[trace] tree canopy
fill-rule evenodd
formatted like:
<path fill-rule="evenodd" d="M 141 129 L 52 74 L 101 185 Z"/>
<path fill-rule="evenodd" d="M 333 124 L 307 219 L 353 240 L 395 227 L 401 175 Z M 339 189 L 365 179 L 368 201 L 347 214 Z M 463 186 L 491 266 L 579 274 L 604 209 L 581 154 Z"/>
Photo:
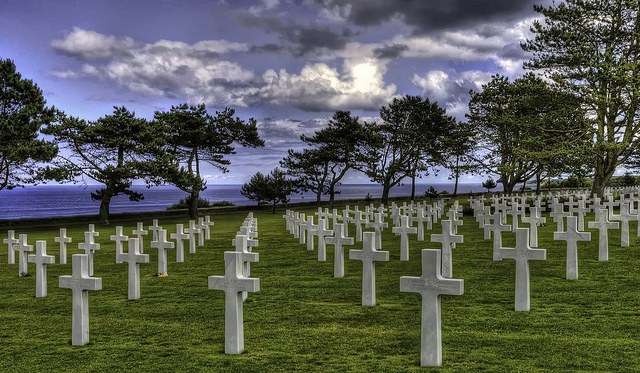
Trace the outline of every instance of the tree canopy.
<path fill-rule="evenodd" d="M 201 166 L 202 162 L 212 165 L 222 172 L 228 172 L 229 159 L 224 156 L 236 153 L 236 144 L 246 147 L 259 147 L 264 146 L 264 142 L 258 135 L 256 121 L 252 118 L 246 122 L 235 116 L 235 110 L 229 108 L 211 115 L 207 112 L 205 104 L 197 105 L 180 104 L 164 112 L 156 111 L 154 124 L 157 135 L 154 154 L 161 167 L 156 167 L 160 172 L 159 178 L 172 184 L 191 195 L 189 213 L 192 219 L 197 216 L 197 203 L 200 192 L 206 188 L 206 183 L 201 174 Z"/>
<path fill-rule="evenodd" d="M 638 148 L 640 141 L 639 131 L 640 99 L 640 0 L 566 0 L 549 6 L 538 5 L 533 8 L 544 17 L 544 21 L 535 21 L 532 30 L 535 37 L 522 45 L 525 50 L 533 53 L 533 58 L 524 66 L 528 68 L 541 70 L 562 89 L 571 92 L 581 98 L 588 111 L 587 116 L 594 119 L 593 151 L 590 161 L 594 174 L 593 193 L 602 196 L 606 185 L 618 166 L 624 163 Z"/>
<path fill-rule="evenodd" d="M 404 178 L 409 177 L 415 186 L 415 180 L 420 174 L 428 171 L 432 167 L 443 162 L 445 139 L 455 124 L 454 118 L 446 115 L 446 111 L 428 99 L 417 96 L 406 96 L 402 98 L 394 98 L 388 106 L 383 106 L 380 110 L 381 123 L 369 123 L 370 128 L 375 134 L 375 138 L 368 142 L 366 150 L 369 161 L 360 168 L 372 181 L 380 183 L 383 187 L 382 198 L 383 203 L 387 202 L 390 189 L 400 183 Z"/>
<path fill-rule="evenodd" d="M 590 129 L 581 105 L 581 100 L 575 95 L 549 87 L 547 83 L 533 74 L 529 73 L 511 83 L 507 77 L 497 75 L 483 87 L 482 92 L 473 92 L 469 107 L 468 120 L 476 133 L 479 149 L 477 154 L 480 164 L 489 172 L 497 173 L 506 193 L 511 193 L 517 183 L 524 183 L 542 172 L 557 172 L 570 171 L 571 167 L 581 164 L 578 160 L 571 162 L 581 152 L 589 152 Z"/>
<path fill-rule="evenodd" d="M 150 172 L 148 166 L 151 161 L 146 155 L 145 150 L 154 136 L 146 120 L 138 118 L 124 107 L 114 107 L 113 114 L 102 117 L 96 121 L 90 122 L 74 117 L 64 117 L 60 123 L 52 124 L 43 129 L 43 133 L 52 135 L 61 146 L 63 150 L 54 163 L 66 178 L 87 177 L 105 185 L 91 194 L 91 199 L 100 201 L 100 220 L 102 224 L 108 224 L 110 203 L 112 198 L 122 194 L 128 196 L 131 201 L 139 201 L 144 198 L 142 194 L 131 189 L 132 182 L 136 179 L 148 176 Z"/>
<path fill-rule="evenodd" d="M 32 80 L 26 79 L 17 71 L 15 63 L 11 60 L 0 59 L 0 189 L 9 189 L 36 181 L 42 170 L 41 163 L 50 161 L 57 154 L 58 148 L 54 143 L 38 138 L 40 129 L 43 125 L 47 125 L 57 120 L 55 107 L 47 107 L 41 90 Z"/>

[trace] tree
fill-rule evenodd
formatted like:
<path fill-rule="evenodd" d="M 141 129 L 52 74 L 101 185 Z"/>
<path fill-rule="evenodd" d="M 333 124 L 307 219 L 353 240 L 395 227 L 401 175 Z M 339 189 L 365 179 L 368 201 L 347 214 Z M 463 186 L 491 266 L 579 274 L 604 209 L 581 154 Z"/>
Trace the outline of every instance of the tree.
<path fill-rule="evenodd" d="M 526 68 L 543 70 L 561 89 L 571 92 L 580 97 L 588 110 L 587 115 L 594 120 L 593 154 L 590 160 L 594 173 L 592 193 L 602 196 L 606 185 L 619 165 L 623 164 L 640 146 L 640 124 L 638 120 L 640 109 L 640 0 L 567 0 L 561 3 L 548 6 L 534 6 L 535 11 L 544 16 L 544 22 L 536 21 L 531 29 L 535 37 L 522 45 L 524 49 L 533 53 L 532 59 L 525 64 Z"/>
<path fill-rule="evenodd" d="M 227 166 L 231 163 L 224 155 L 235 154 L 235 144 L 247 147 L 259 147 L 264 146 L 264 141 L 259 136 L 257 131 L 256 122 L 253 118 L 246 122 L 234 116 L 235 110 L 227 108 L 213 116 L 207 113 L 205 105 L 192 105 L 183 104 L 173 107 L 167 112 L 155 112 L 154 124 L 159 135 L 154 153 L 159 163 L 165 166 L 157 168 L 163 171 L 159 178 L 172 184 L 191 195 L 189 214 L 192 219 L 197 217 L 199 193 L 206 188 L 206 182 L 201 175 L 201 165 L 203 161 L 223 172 L 228 172 Z"/>
<path fill-rule="evenodd" d="M 457 195 L 459 180 L 460 176 L 467 173 L 473 173 L 478 171 L 480 167 L 475 160 L 474 155 L 476 141 L 474 132 L 469 124 L 461 122 L 457 124 L 445 138 L 444 155 L 442 165 L 451 171 L 449 179 L 454 179 L 454 187 L 453 196 Z"/>
<path fill-rule="evenodd" d="M 261 204 L 269 201 L 269 188 L 271 187 L 269 177 L 260 172 L 255 173 L 248 182 L 242 185 L 240 193 L 246 198 L 257 202 L 258 206 L 262 205 Z"/>
<path fill-rule="evenodd" d="M 9 59 L 0 59 L 0 189 L 9 189 L 29 183 L 35 182 L 42 170 L 41 163 L 50 161 L 56 156 L 58 149 L 54 143 L 37 138 L 41 127 L 56 121 L 56 109 L 47 107 L 41 89 L 31 80 L 22 78 L 21 74 L 17 72 L 15 63 Z"/>
<path fill-rule="evenodd" d="M 482 183 L 482 187 L 486 188 L 488 193 L 490 192 L 490 190 L 495 188 L 496 186 L 497 188 L 497 183 L 492 179 L 494 178 L 489 177 L 487 180 Z"/>
<path fill-rule="evenodd" d="M 144 152 L 153 135 L 145 119 L 136 118 L 134 113 L 129 111 L 124 107 L 114 107 L 113 114 L 104 116 L 93 122 L 89 122 L 73 117 L 64 117 L 60 123 L 52 124 L 43 129 L 44 133 L 52 135 L 65 151 L 54 162 L 58 170 L 63 170 L 67 178 L 86 177 L 104 184 L 104 187 L 91 193 L 91 199 L 100 201 L 99 215 L 101 224 L 109 224 L 110 203 L 113 197 L 120 195 L 127 195 L 131 201 L 137 202 L 145 198 L 142 194 L 131 189 L 133 180 L 147 176 L 149 160 L 145 156 Z"/>
<path fill-rule="evenodd" d="M 296 184 L 300 190 L 310 190 L 316 193 L 316 200 L 319 204 L 322 194 L 328 194 L 330 206 L 332 207 L 337 193 L 336 188 L 345 175 L 350 169 L 362 167 L 368 160 L 367 155 L 363 150 L 370 141 L 371 135 L 367 128 L 360 122 L 358 117 L 353 117 L 349 111 L 337 111 L 333 116 L 326 127 L 318 131 L 311 137 L 302 135 L 300 139 L 308 145 L 301 151 L 289 150 L 287 157 L 280 162 L 287 175 L 296 177 Z"/>
<path fill-rule="evenodd" d="M 293 181 L 286 178 L 286 174 L 278 168 L 274 168 L 268 177 L 268 180 L 270 184 L 269 194 L 268 195 L 268 200 L 272 202 L 273 207 L 272 212 L 275 213 L 276 205 L 277 203 L 281 203 L 286 204 L 289 202 L 289 196 L 296 191 L 296 189 Z"/>
<path fill-rule="evenodd" d="M 471 100 L 467 117 L 475 132 L 479 148 L 477 161 L 488 172 L 498 174 L 505 193 L 511 193 L 517 183 L 523 183 L 544 172 L 568 171 L 582 164 L 576 154 L 590 150 L 589 125 L 585 118 L 580 99 L 574 95 L 553 89 L 539 77 L 529 73 L 511 83 L 507 77 L 496 75 L 483 88 L 482 92 L 471 92 Z"/>
<path fill-rule="evenodd" d="M 380 110 L 381 123 L 368 124 L 375 136 L 371 137 L 366 149 L 369 161 L 361 169 L 373 181 L 380 183 L 383 187 L 382 198 L 382 203 L 387 203 L 390 189 L 400 183 L 404 178 L 409 177 L 412 181 L 412 199 L 415 195 L 415 181 L 418 176 L 442 161 L 445 137 L 455 123 L 454 119 L 446 115 L 446 111 L 428 100 L 417 96 L 406 96 L 400 99 L 396 98 L 387 106 L 383 106 Z"/>
<path fill-rule="evenodd" d="M 295 190 L 294 182 L 286 178 L 285 172 L 276 167 L 269 175 L 265 175 L 260 172 L 258 172 L 251 177 L 250 181 L 244 184 L 241 189 L 241 194 L 247 198 L 256 201 L 259 207 L 263 203 L 269 202 L 272 203 L 274 214 L 277 203 L 283 203 L 285 204 L 289 202 L 289 197 Z"/>

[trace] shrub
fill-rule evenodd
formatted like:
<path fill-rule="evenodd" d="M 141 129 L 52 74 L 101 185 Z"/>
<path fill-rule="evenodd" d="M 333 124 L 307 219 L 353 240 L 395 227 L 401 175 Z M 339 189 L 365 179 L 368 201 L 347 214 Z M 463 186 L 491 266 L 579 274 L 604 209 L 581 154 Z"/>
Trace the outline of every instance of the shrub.
<path fill-rule="evenodd" d="M 436 198 L 440 195 L 439 194 L 433 186 L 430 186 L 426 192 L 425 190 L 425 197 L 428 198 Z"/>
<path fill-rule="evenodd" d="M 190 205 L 191 198 L 192 197 L 188 196 L 179 201 L 179 202 L 167 208 L 167 210 L 186 209 L 188 209 L 189 203 Z M 198 198 L 198 207 L 201 208 L 214 207 L 213 205 L 209 200 L 201 198 Z"/>

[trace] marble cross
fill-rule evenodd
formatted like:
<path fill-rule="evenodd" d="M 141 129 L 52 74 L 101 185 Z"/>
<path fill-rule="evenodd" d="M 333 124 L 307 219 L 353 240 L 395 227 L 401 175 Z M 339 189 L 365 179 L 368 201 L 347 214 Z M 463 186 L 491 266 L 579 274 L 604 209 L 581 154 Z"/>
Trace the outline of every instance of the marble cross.
<path fill-rule="evenodd" d="M 59 264 L 66 264 L 67 262 L 67 243 L 71 243 L 72 242 L 72 238 L 66 236 L 66 228 L 60 228 L 60 232 L 59 236 L 54 238 L 54 241 L 59 243 Z"/>
<path fill-rule="evenodd" d="M 452 269 L 452 249 L 456 243 L 463 243 L 463 236 L 454 234 L 452 230 L 452 224 L 450 220 L 441 220 L 442 234 L 431 234 L 431 242 L 439 242 L 442 246 L 442 275 L 447 278 L 452 278 L 453 274 Z"/>
<path fill-rule="evenodd" d="M 529 230 L 526 228 L 519 228 L 515 230 L 516 238 L 516 248 L 501 248 L 500 250 L 502 259 L 514 259 L 516 263 L 515 296 L 515 311 L 530 311 L 530 287 L 529 260 L 546 260 L 546 249 L 532 249 L 529 245 Z"/>
<path fill-rule="evenodd" d="M 225 276 L 208 276 L 208 288 L 214 290 L 223 290 L 225 293 L 225 354 L 241 354 L 244 350 L 243 306 L 242 296 L 242 292 L 256 292 L 260 290 L 260 280 L 255 278 L 247 278 L 242 275 L 242 253 L 238 252 L 224 252 L 225 264 Z"/>
<path fill-rule="evenodd" d="M 249 239 L 247 235 L 238 234 L 233 240 L 232 238 L 232 244 L 235 248 L 235 252 L 241 253 L 242 267 L 242 275 L 247 278 L 250 277 L 251 271 L 250 263 L 254 262 L 254 263 L 259 261 L 259 254 L 251 252 L 248 246 Z M 242 299 L 246 300 L 248 296 L 248 292 L 243 292 Z"/>
<path fill-rule="evenodd" d="M 158 219 L 153 219 L 152 221 L 152 225 L 148 226 L 148 230 L 152 232 L 152 241 L 157 241 L 158 239 L 158 231 L 163 228 L 160 225 L 159 227 Z"/>
<path fill-rule="evenodd" d="M 208 215 L 206 215 L 203 220 L 202 223 L 204 226 L 205 238 L 206 240 L 210 240 L 211 238 L 211 226 L 212 228 L 215 224 L 212 220 L 211 222 L 211 217 Z"/>
<path fill-rule="evenodd" d="M 376 250 L 376 240 L 374 232 L 363 232 L 363 246 L 362 250 L 349 250 L 349 259 L 356 260 L 361 260 L 363 265 L 362 290 L 362 306 L 376 306 L 376 284 L 375 263 L 379 261 L 389 261 L 389 252 Z"/>
<path fill-rule="evenodd" d="M 96 291 L 102 289 L 102 279 L 91 277 L 88 273 L 88 263 L 89 259 L 86 254 L 74 254 L 72 257 L 72 276 L 59 276 L 59 288 L 67 288 L 72 290 L 72 345 L 86 345 L 89 341 L 89 320 L 88 297 L 88 290 Z"/>
<path fill-rule="evenodd" d="M 100 249 L 100 244 L 94 243 L 94 237 L 90 231 L 88 232 L 84 232 L 85 242 L 78 244 L 78 249 L 83 250 L 87 256 L 88 260 L 88 272 L 89 276 L 93 276 L 94 272 L 93 267 L 93 260 L 94 252 Z"/>
<path fill-rule="evenodd" d="M 190 254 L 192 254 L 196 253 L 196 239 L 195 235 L 201 231 L 197 228 L 194 220 L 190 220 L 189 223 L 188 228 L 183 231 L 189 235 L 189 250 Z"/>
<path fill-rule="evenodd" d="M 18 271 L 19 273 L 19 277 L 23 277 L 28 275 L 28 264 L 27 266 L 28 260 L 27 253 L 33 251 L 33 245 L 28 245 L 27 238 L 27 234 L 19 234 L 19 242 L 16 248 L 19 253 L 19 267 Z"/>
<path fill-rule="evenodd" d="M 139 238 L 128 238 L 128 253 L 119 253 L 117 263 L 128 263 L 128 299 L 133 300 L 140 299 L 140 263 L 149 263 L 149 254 L 140 254 L 139 242 Z"/>
<path fill-rule="evenodd" d="M 578 231 L 578 218 L 573 216 L 567 218 L 567 228 L 565 232 L 554 232 L 554 240 L 563 240 L 567 242 L 566 278 L 568 280 L 578 280 L 578 258 L 577 241 L 591 241 L 591 232 L 582 232 Z"/>
<path fill-rule="evenodd" d="M 502 259 L 500 254 L 500 250 L 502 246 L 502 232 L 511 232 L 511 225 L 505 224 L 503 222 L 502 216 L 503 214 L 497 210 L 493 215 L 493 223 L 489 225 L 493 233 L 493 248 L 492 252 L 493 256 L 493 261 L 501 261 Z"/>
<path fill-rule="evenodd" d="M 121 226 L 116 226 L 116 231 L 115 235 L 110 235 L 110 240 L 115 242 L 116 256 L 116 263 L 121 263 L 118 261 L 119 255 L 123 253 L 123 244 L 124 242 L 128 242 L 129 237 L 124 235 L 123 232 L 123 227 Z M 155 236 L 155 231 L 154 234 Z"/>
<path fill-rule="evenodd" d="M 150 248 L 156 248 L 158 252 L 158 265 L 157 276 L 167 276 L 167 254 L 166 249 L 175 249 L 175 243 L 173 242 L 167 241 L 167 231 L 163 229 L 159 229 L 157 235 L 158 240 L 150 243 Z"/>
<path fill-rule="evenodd" d="M 332 237 L 328 237 L 325 239 L 325 243 L 334 245 L 334 278 L 344 278 L 344 245 L 354 245 L 354 238 L 346 237 L 344 226 L 346 225 L 338 223 L 339 224 L 334 225 L 333 230 L 334 233 Z"/>
<path fill-rule="evenodd" d="M 197 224 L 194 226 L 198 229 L 197 233 L 198 237 L 198 247 L 203 247 L 205 242 L 205 229 L 206 229 L 210 228 L 204 222 L 204 218 L 200 217 L 199 216 Z"/>
<path fill-rule="evenodd" d="M 412 218 L 412 222 L 416 222 L 417 224 L 417 240 L 420 241 L 424 241 L 424 222 L 426 222 L 430 223 L 431 221 L 431 216 L 429 215 L 425 215 L 425 208 L 423 207 L 419 207 L 418 209 L 417 207 L 417 212 L 416 216 Z"/>
<path fill-rule="evenodd" d="M 176 263 L 180 263 L 184 262 L 184 246 L 183 241 L 188 240 L 189 238 L 189 234 L 185 233 L 183 224 L 176 224 L 176 233 L 171 233 L 170 236 L 171 239 L 176 241 Z"/>
<path fill-rule="evenodd" d="M 316 233 L 318 245 L 318 261 L 322 262 L 326 262 L 326 249 L 325 238 L 333 235 L 333 231 L 327 228 L 327 224 L 328 226 L 328 221 L 324 219 L 318 219 L 318 227 L 315 233 Z"/>
<path fill-rule="evenodd" d="M 7 237 L 6 239 L 3 239 L 3 243 L 7 245 L 8 249 L 8 264 L 15 264 L 15 251 L 17 250 L 17 246 L 19 243 L 19 239 L 15 239 L 15 231 L 13 230 L 8 230 Z"/>
<path fill-rule="evenodd" d="M 313 251 L 314 249 L 314 237 L 316 234 L 318 230 L 319 225 L 314 225 L 313 222 L 314 219 L 313 216 L 308 216 L 310 217 L 307 217 L 306 232 L 307 238 L 306 236 L 307 250 L 309 251 Z M 323 218 L 318 218 L 321 219 Z"/>
<path fill-rule="evenodd" d="M 304 213 L 300 213 L 299 220 L 300 218 L 299 229 L 299 243 L 302 244 L 306 244 L 306 237 L 307 225 L 306 216 Z"/>
<path fill-rule="evenodd" d="M 441 251 L 425 249 L 422 252 L 422 275 L 418 277 L 400 276 L 400 291 L 420 293 L 422 297 L 421 330 L 421 366 L 442 366 L 441 310 L 441 295 L 462 295 L 464 291 L 464 280 L 446 278 L 441 275 Z"/>
<path fill-rule="evenodd" d="M 89 224 L 88 227 L 88 232 L 92 237 L 92 243 L 94 240 L 96 236 L 97 238 L 100 234 L 99 232 L 95 231 L 95 225 L 93 224 Z"/>
<path fill-rule="evenodd" d="M 388 227 L 388 223 L 384 222 L 384 218 L 383 213 L 379 212 L 374 214 L 374 220 L 371 222 L 366 222 L 365 227 L 368 228 L 372 228 L 375 230 L 376 246 L 377 248 L 381 248 L 381 235 L 383 230 Z"/>
<path fill-rule="evenodd" d="M 401 240 L 400 249 L 400 261 L 409 261 L 409 234 L 417 234 L 417 228 L 410 226 L 409 217 L 403 214 L 400 218 L 400 227 L 392 227 L 392 233 L 400 236 Z"/>
<path fill-rule="evenodd" d="M 520 220 L 524 223 L 528 223 L 530 227 L 530 246 L 533 248 L 538 247 L 538 226 L 546 223 L 546 218 L 541 217 L 539 209 L 536 207 L 530 207 L 530 217 L 523 216 Z"/>
<path fill-rule="evenodd" d="M 36 255 L 28 255 L 28 262 L 35 263 L 36 269 L 36 297 L 38 298 L 47 296 L 47 265 L 55 263 L 55 257 L 47 254 L 46 249 L 47 241 L 36 241 Z"/>
<path fill-rule="evenodd" d="M 618 222 L 610 222 L 608 219 L 608 210 L 602 207 L 596 215 L 596 220 L 588 222 L 588 227 L 592 229 L 598 229 L 599 233 L 599 250 L 598 261 L 608 261 L 608 229 L 618 229 L 619 227 Z"/>
<path fill-rule="evenodd" d="M 139 239 L 139 245 L 140 253 L 144 253 L 144 236 L 148 235 L 148 231 L 144 229 L 144 223 L 140 222 L 137 223 L 137 228 L 131 232 Z"/>
<path fill-rule="evenodd" d="M 362 234 L 363 232 L 362 227 L 363 229 L 362 224 L 367 222 L 369 220 L 365 218 L 364 219 L 363 212 L 361 211 L 356 210 L 355 212 L 354 210 L 354 216 L 351 221 L 355 224 L 356 229 L 355 236 L 355 241 L 357 242 L 361 242 L 362 240 Z"/>
<path fill-rule="evenodd" d="M 630 208 L 628 203 L 620 203 L 620 214 L 617 215 L 610 213 L 610 219 L 620 221 L 621 239 L 621 247 L 629 247 L 629 222 L 632 220 L 636 220 L 629 210 Z"/>
<path fill-rule="evenodd" d="M 343 208 L 343 214 L 341 218 L 341 222 L 343 226 L 344 233 L 345 237 L 349 235 L 349 222 L 353 221 L 352 220 L 350 216 L 350 211 L 348 204 L 344 210 Z"/>

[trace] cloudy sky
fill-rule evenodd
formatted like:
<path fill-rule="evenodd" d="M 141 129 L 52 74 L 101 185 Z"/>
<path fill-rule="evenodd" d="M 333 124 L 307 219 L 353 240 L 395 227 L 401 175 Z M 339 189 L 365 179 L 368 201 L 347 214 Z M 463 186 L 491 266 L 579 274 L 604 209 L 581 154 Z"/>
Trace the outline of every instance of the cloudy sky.
<path fill-rule="evenodd" d="M 124 105 L 139 116 L 151 119 L 155 110 L 166 110 L 179 103 L 205 103 L 210 112 L 233 106 L 241 118 L 256 117 L 260 133 L 267 143 L 265 149 L 240 150 L 232 159 L 231 172 L 224 175 L 207 167 L 209 183 L 243 183 L 256 171 L 267 171 L 276 166 L 288 148 L 300 148 L 299 134 L 311 133 L 324 126 L 335 110 L 348 110 L 362 118 L 376 117 L 380 107 L 394 97 L 410 94 L 426 96 L 446 107 L 449 114 L 463 121 L 471 88 L 476 91 L 496 73 L 516 77 L 522 74 L 522 63 L 527 57 L 520 48 L 520 42 L 530 36 L 529 27 L 536 15 L 532 5 L 546 0 L 243 0 L 59 0 L 0 0 L 0 57 L 13 59 L 22 75 L 34 80 L 43 90 L 47 101 L 71 115 L 91 120 L 112 112 L 114 106 Z M 366 177 L 353 172 L 345 182 L 367 182 Z M 425 182 L 447 181 L 445 172 Z"/>

